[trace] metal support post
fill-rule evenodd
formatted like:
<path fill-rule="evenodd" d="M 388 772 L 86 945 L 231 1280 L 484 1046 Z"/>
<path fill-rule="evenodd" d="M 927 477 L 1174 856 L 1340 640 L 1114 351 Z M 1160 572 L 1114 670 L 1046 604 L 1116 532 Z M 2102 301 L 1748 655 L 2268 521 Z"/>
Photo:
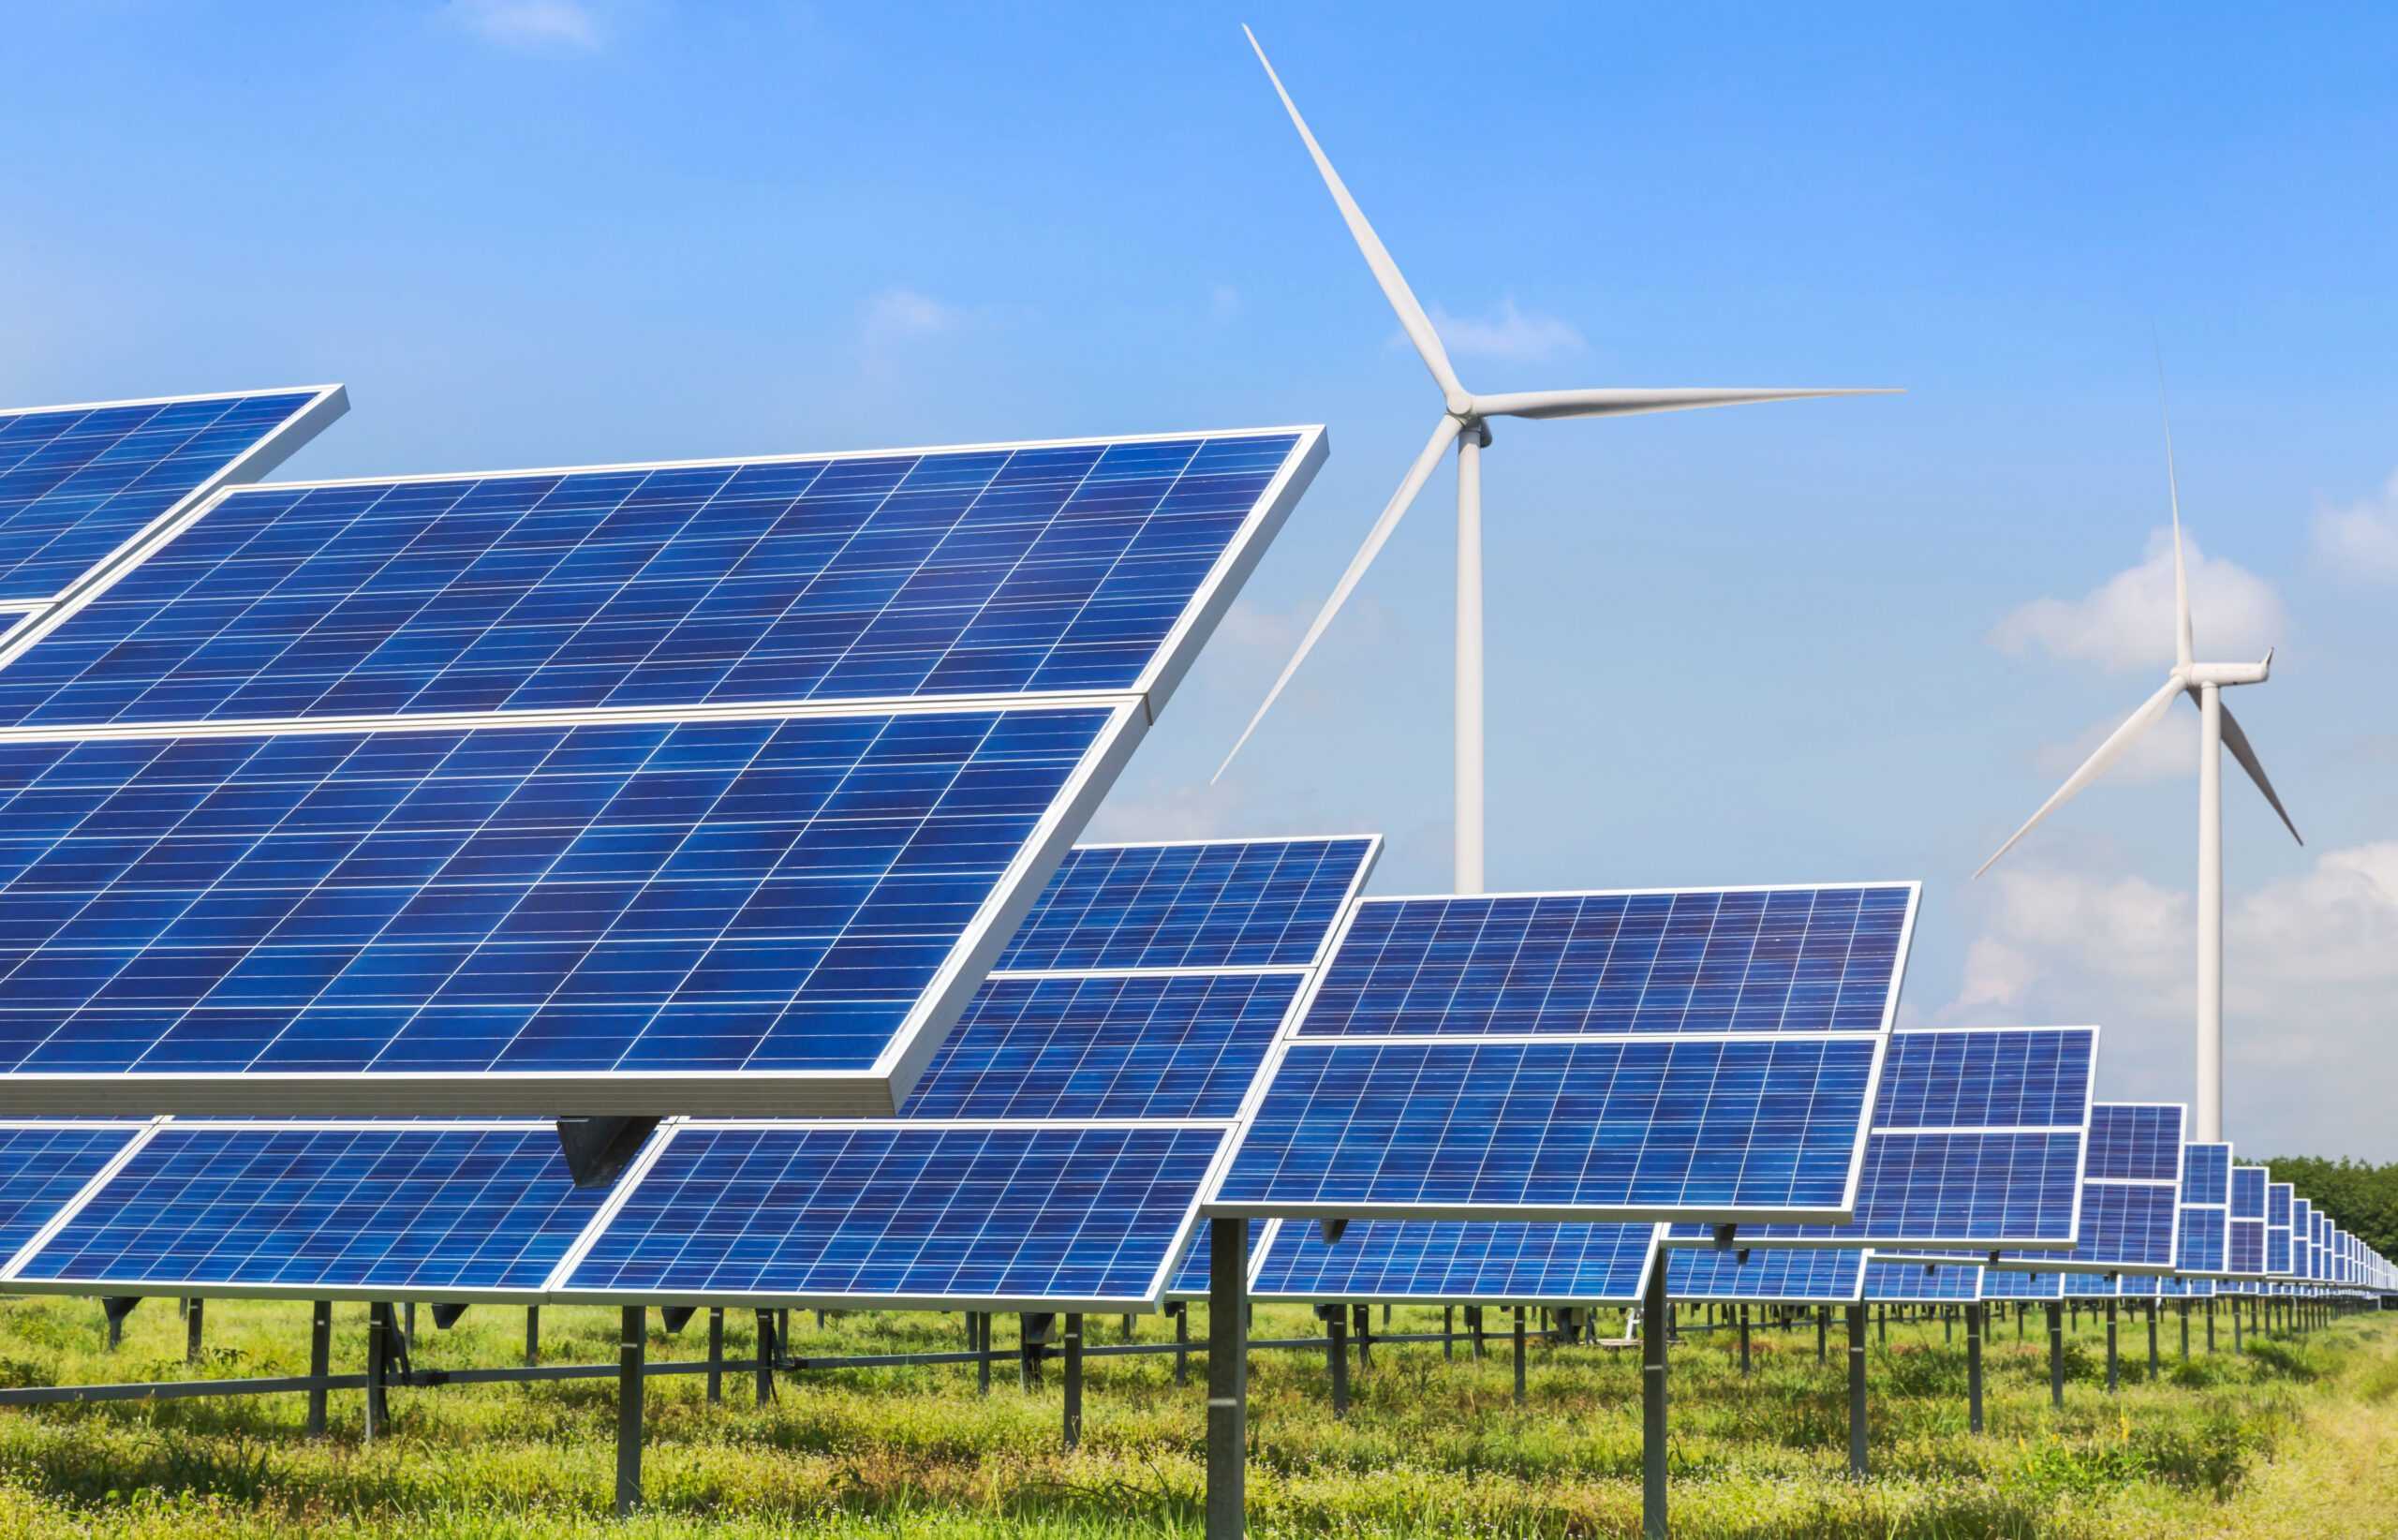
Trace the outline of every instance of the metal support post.
<path fill-rule="evenodd" d="M 330 1344 L 333 1305 L 328 1299 L 313 1302 L 311 1317 L 310 1376 L 318 1382 L 308 1391 L 306 1432 L 312 1436 L 322 1436 L 328 1429 L 328 1393 L 322 1382 L 330 1372 Z"/>
<path fill-rule="evenodd" d="M 1875 1306 L 1875 1323 L 1877 1342 L 1887 1345 L 1887 1305 Z"/>
<path fill-rule="evenodd" d="M 1513 1322 L 1514 1372 L 1514 1401 L 1518 1408 L 1523 1407 L 1527 1399 L 1527 1325 L 1525 1306 L 1518 1305 L 1514 1308 Z"/>
<path fill-rule="evenodd" d="M 2216 1351 L 2215 1335 L 2215 1301 L 2211 1297 L 2205 1302 L 2205 1348 L 2209 1355 L 2213 1355 Z"/>
<path fill-rule="evenodd" d="M 614 1512 L 620 1519 L 631 1514 L 640 1504 L 646 1318 L 645 1306 L 626 1306 L 621 1309 L 621 1319 L 616 1440 L 617 1450 Z"/>
<path fill-rule="evenodd" d="M 1239 1540 L 1245 1531 L 1245 1496 L 1247 1355 L 1245 1282 L 1248 1265 L 1248 1222 L 1244 1219 L 1210 1219 L 1210 1264 L 1206 1540 Z"/>
<path fill-rule="evenodd" d="M 1372 1338 L 1371 1313 L 1369 1305 L 1359 1304 L 1354 1308 L 1354 1331 L 1357 1351 L 1357 1367 L 1361 1373 L 1371 1367 L 1370 1355 Z"/>
<path fill-rule="evenodd" d="M 1443 1307 L 1443 1355 L 1444 1361 L 1453 1361 L 1454 1355 L 1455 1311 L 1453 1307 Z"/>
<path fill-rule="evenodd" d="M 1817 1306 L 1816 1310 L 1817 1340 L 1818 1365 L 1828 1363 L 1828 1333 L 1830 1310 L 1829 1306 Z"/>
<path fill-rule="evenodd" d="M 755 1398 L 757 1406 L 766 1406 L 774 1398 L 773 1367 L 779 1349 L 775 1312 L 765 1310 L 756 1311 L 756 1335 Z"/>
<path fill-rule="evenodd" d="M 724 1312 L 722 1307 L 712 1307 L 709 1311 L 708 1333 L 709 1369 L 706 1383 L 706 1402 L 710 1405 L 721 1405 L 724 1355 Z"/>
<path fill-rule="evenodd" d="M 2107 1359 L 2107 1389 L 2110 1395 L 2115 1394 L 2119 1387 L 2118 1338 L 2118 1300 L 2109 1297 L 2105 1303 Z"/>
<path fill-rule="evenodd" d="M 364 1436 L 368 1442 L 388 1428 L 388 1401 L 385 1385 L 391 1351 L 391 1337 L 396 1328 L 391 1318 L 391 1306 L 377 1301 L 369 1306 L 367 1355 L 367 1382 L 364 1398 Z"/>
<path fill-rule="evenodd" d="M 540 1306 L 527 1307 L 525 1325 L 524 1361 L 525 1368 L 538 1366 L 540 1356 Z"/>
<path fill-rule="evenodd" d="M 1478 1362 L 1486 1356 L 1486 1332 L 1483 1307 L 1471 1305 L 1467 1310 L 1469 1329 L 1473 1339 L 1473 1358 Z"/>
<path fill-rule="evenodd" d="M 975 1340 L 973 1345 L 977 1355 L 976 1374 L 977 1395 L 985 1396 L 989 1393 L 992 1377 L 992 1334 L 993 1311 L 981 1311 L 974 1314 Z"/>
<path fill-rule="evenodd" d="M 1177 1302 L 1173 1306 L 1177 1349 L 1176 1354 L 1175 1383 L 1177 1387 L 1187 1386 L 1189 1361 L 1188 1307 L 1186 1302 Z M 985 1329 L 987 1337 L 987 1317 Z"/>
<path fill-rule="evenodd" d="M 1865 1307 L 1861 1305 L 1847 1305 L 1849 1333 L 1849 1473 L 1860 1479 L 1868 1475 L 1867 1366 Z"/>
<path fill-rule="evenodd" d="M 2159 1380 L 2161 1368 L 2158 1335 L 2159 1305 L 2157 1300 L 2150 1299 L 2147 1303 L 2148 1383 L 2154 1385 Z"/>
<path fill-rule="evenodd" d="M 1985 1323 L 1984 1307 L 1976 1303 L 1964 1306 L 1966 1333 L 1969 1405 L 1969 1431 L 1978 1434 L 1983 1430 L 1983 1375 L 1982 1354 Z"/>
<path fill-rule="evenodd" d="M 1348 1310 L 1343 1304 L 1320 1308 L 1318 1312 L 1325 1324 L 1327 1335 L 1327 1367 L 1330 1374 L 1333 1412 L 1337 1420 L 1345 1418 L 1349 1398 L 1349 1376 L 1347 1349 Z"/>
<path fill-rule="evenodd" d="M 1643 1540 L 1664 1540 L 1669 1534 L 1667 1510 L 1667 1329 L 1666 1267 L 1661 1255 L 1651 1267 L 1643 1293 L 1641 1324 L 1643 1443 Z"/>
<path fill-rule="evenodd" d="M 1739 1306 L 1739 1372 L 1745 1379 L 1751 1372 L 1751 1314 L 1749 1306 L 1744 1303 Z"/>
<path fill-rule="evenodd" d="M 202 1348 L 202 1328 L 204 1302 L 196 1296 L 187 1301 L 186 1315 L 186 1365 L 196 1365 L 200 1362 Z"/>
<path fill-rule="evenodd" d="M 2064 1366 L 2064 1305 L 2052 1302 L 2046 1305 L 2047 1321 L 2050 1334 L 2050 1374 L 2052 1404 L 2055 1409 L 2062 1410 L 2064 1405 L 2065 1370 Z"/>
<path fill-rule="evenodd" d="M 2187 1362 L 2190 1355 L 2190 1331 L 2189 1327 L 2190 1312 L 2189 1302 L 2185 1299 L 2178 1302 L 2177 1311 L 2179 1319 L 2180 1357 L 2183 1362 Z"/>
<path fill-rule="evenodd" d="M 1082 1419 L 1084 1355 L 1083 1348 L 1083 1318 L 1080 1313 L 1069 1312 L 1064 1317 L 1063 1364 L 1064 1375 L 1064 1445 L 1070 1449 L 1078 1446 Z"/>
<path fill-rule="evenodd" d="M 2243 1340 L 2242 1301 L 2234 1299 L 2230 1312 L 2234 1342 L 2233 1351 L 2236 1355 L 2244 1353 Z"/>

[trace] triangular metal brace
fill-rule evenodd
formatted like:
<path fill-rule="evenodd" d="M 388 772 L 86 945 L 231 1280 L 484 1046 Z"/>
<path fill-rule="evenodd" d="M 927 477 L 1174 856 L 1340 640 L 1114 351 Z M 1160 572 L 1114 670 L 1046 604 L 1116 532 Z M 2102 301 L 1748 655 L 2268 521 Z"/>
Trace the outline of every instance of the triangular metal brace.
<path fill-rule="evenodd" d="M 431 1315 L 436 1328 L 445 1330 L 451 1328 L 463 1316 L 470 1306 L 466 1302 L 436 1303 L 431 1306 Z"/>
<path fill-rule="evenodd" d="M 1324 1219 L 1319 1221 L 1319 1230 L 1324 1242 L 1326 1246 L 1337 1244 L 1342 1237 L 1348 1222 L 1344 1219 Z"/>
<path fill-rule="evenodd" d="M 661 1121 L 659 1118 L 589 1117 L 561 1117 L 555 1120 L 562 1153 L 576 1189 L 608 1188 L 639 1152 L 646 1139 Z"/>
<path fill-rule="evenodd" d="M 1737 1224 L 1725 1223 L 1713 1226 L 1712 1235 L 1713 1248 L 1719 1251 L 1731 1250 L 1737 1230 Z"/>

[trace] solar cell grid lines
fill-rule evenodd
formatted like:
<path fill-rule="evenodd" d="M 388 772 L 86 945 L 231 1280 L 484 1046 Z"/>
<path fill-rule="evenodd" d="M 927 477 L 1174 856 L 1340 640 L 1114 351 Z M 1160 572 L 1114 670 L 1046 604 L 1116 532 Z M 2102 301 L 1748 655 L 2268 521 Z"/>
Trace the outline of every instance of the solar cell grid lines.
<path fill-rule="evenodd" d="M 1669 1298 L 1771 1304 L 1791 1303 L 1853 1303 L 1861 1298 L 1867 1257 L 1862 1251 L 1769 1249 L 1747 1250 L 1676 1249 L 1665 1252 L 1668 1265 L 1666 1290 Z"/>
<path fill-rule="evenodd" d="M 132 1121 L 94 1121 L 0 1123 L 0 1270 L 111 1162 L 131 1146 L 145 1125 Z"/>
<path fill-rule="evenodd" d="M 2010 1250 L 2001 1254 L 1995 1267 L 2021 1270 L 2115 1273 L 2170 1273 L 2179 1251 L 2179 1210 L 2185 1109 L 2179 1104 L 2097 1103 L 2092 1108 L 2089 1162 L 2083 1182 L 2077 1242 L 2070 1252 Z"/>
<path fill-rule="evenodd" d="M 22 726 L 190 723 L 1103 691 L 1165 695 L 1185 661 L 1177 637 L 1217 611 L 1323 456 L 1320 430 L 1299 430 L 262 487 L 222 496 L 188 529 L 59 623 L 42 645 L 0 673 L 0 724 Z"/>
<path fill-rule="evenodd" d="M 1970 1266 L 1929 1266 L 1873 1258 L 1868 1261 L 1863 1279 L 1863 1300 L 1870 1302 L 1914 1304 L 1974 1303 L 1982 1298 L 1983 1267 Z"/>
<path fill-rule="evenodd" d="M 1879 1031 L 1888 1027 L 1902 951 L 1917 891 L 1913 883 L 1869 886 L 1377 899 L 1360 903 L 1300 1030 L 1306 1036 Z"/>
<path fill-rule="evenodd" d="M 1317 962 L 1376 842 L 1361 837 L 1078 846 L 1068 857 L 1012 939 L 995 971 L 1172 969 L 1305 968 Z"/>
<path fill-rule="evenodd" d="M 1318 1225 L 1302 1222 L 1275 1222 L 1255 1240 L 1251 1292 L 1255 1298 L 1406 1304 L 1491 1303 L 1563 1306 L 1632 1303 L 1639 1298 L 1658 1254 L 1656 1226 L 1650 1224 L 1532 1224 L 1499 1222 L 1369 1221 L 1347 1225 L 1338 1242 L 1326 1243 Z M 1206 1280 L 1185 1267 L 1177 1287 L 1204 1296 Z"/>
<path fill-rule="evenodd" d="M 659 1111 L 686 1092 L 664 1074 L 719 1070 L 784 1076 L 774 1103 L 791 1107 L 811 1078 L 889 1092 L 881 1061 L 934 1014 L 926 993 L 956 971 L 1037 844 L 1119 753 L 1130 708 L 418 732 L 0 745 L 0 960 L 9 967 L 0 1052 L 20 1102 L 50 1096 L 60 1076 L 103 1076 L 130 1111 L 179 1110 L 220 1092 L 194 1078 L 230 1075 L 305 1093 L 310 1111 L 382 1111 L 398 1076 L 438 1075 L 444 1107 L 502 1112 Z"/>
<path fill-rule="evenodd" d="M 346 396 L 338 386 L 0 410 L 0 609 L 37 609 L 75 587 L 86 575 L 220 487 L 270 470 L 346 408 Z"/>
<path fill-rule="evenodd" d="M 2269 1182 L 2267 1188 L 2266 1257 L 2265 1269 L 2270 1276 L 2286 1276 L 2290 1270 L 2293 1248 L 2291 1223 L 2294 1190 L 2291 1184 Z"/>
<path fill-rule="evenodd" d="M 2213 1275 L 2226 1271 L 2228 1265 L 2231 1146 L 2221 1143 L 2194 1143 L 2184 1147 L 2176 1268 L 2183 1273 Z"/>
<path fill-rule="evenodd" d="M 13 1290 L 388 1299 L 394 1291 L 426 1290 L 449 1300 L 539 1298 L 550 1274 L 603 1204 L 605 1193 L 573 1187 L 551 1126 L 537 1123 L 333 1122 L 167 1123 L 150 1125 L 124 1162 L 70 1211 L 44 1242 L 18 1258 L 5 1280 Z"/>

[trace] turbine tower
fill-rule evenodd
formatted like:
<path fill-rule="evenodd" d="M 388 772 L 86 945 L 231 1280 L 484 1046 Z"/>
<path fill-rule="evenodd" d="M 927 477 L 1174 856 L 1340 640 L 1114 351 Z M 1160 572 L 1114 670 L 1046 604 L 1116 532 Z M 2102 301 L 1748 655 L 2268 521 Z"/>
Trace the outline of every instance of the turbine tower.
<path fill-rule="evenodd" d="M 2223 688 L 2262 683 L 2269 677 L 2272 651 L 2257 663 L 2199 663 L 2195 660 L 2194 632 L 2181 527 L 2169 413 L 2165 427 L 2174 555 L 2177 661 L 2164 685 L 2116 729 L 2047 802 L 1974 874 L 1976 880 L 2049 815 L 2114 764 L 2165 715 L 2177 696 L 2187 695 L 2200 711 L 2197 1017 L 2197 1118 L 2194 1143 L 2222 1141 L 2222 753 L 2228 748 L 2300 844 L 2303 843 L 2243 731 L 2219 697 Z"/>
<path fill-rule="evenodd" d="M 1842 389 L 1593 389 L 1476 394 L 1466 390 L 1452 366 L 1431 322 L 1310 131 L 1252 34 L 1243 28 L 1377 282 L 1443 394 L 1443 416 L 1272 689 L 1215 774 L 1228 768 L 1365 573 L 1454 440 L 1458 450 L 1458 487 L 1455 723 L 1455 888 L 1460 894 L 1481 893 L 1484 881 L 1483 647 L 1480 453 L 1490 443 L 1489 419 L 1502 417 L 1540 420 L 1611 416 L 1838 395 L 1889 392 Z"/>

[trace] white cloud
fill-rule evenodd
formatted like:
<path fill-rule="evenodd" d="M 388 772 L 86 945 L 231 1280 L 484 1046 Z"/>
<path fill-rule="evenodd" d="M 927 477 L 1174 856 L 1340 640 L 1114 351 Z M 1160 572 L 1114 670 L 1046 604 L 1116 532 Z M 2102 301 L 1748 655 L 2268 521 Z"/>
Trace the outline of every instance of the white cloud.
<path fill-rule="evenodd" d="M 1457 355 L 1516 362 L 1535 362 L 1584 349 L 1584 338 L 1571 323 L 1545 313 L 1521 311 L 1510 298 L 1481 318 L 1455 318 L 1434 306 L 1428 315 L 1448 351 Z"/>
<path fill-rule="evenodd" d="M 592 8 L 577 0 L 451 0 L 451 12 L 471 30 L 491 40 L 513 46 L 543 47 L 563 45 L 589 50 L 600 46 L 600 26 Z"/>
<path fill-rule="evenodd" d="M 858 348 L 867 374 L 884 378 L 896 373 L 900 353 L 910 345 L 956 331 L 962 319 L 961 312 L 952 305 L 902 286 L 893 286 L 871 296 L 862 304 L 857 331 Z"/>
<path fill-rule="evenodd" d="M 2398 475 L 2394 475 L 2376 497 L 2318 514 L 2313 524 L 2313 543 L 2316 556 L 2336 574 L 2353 582 L 2370 584 L 2398 584 Z"/>
<path fill-rule="evenodd" d="M 2010 612 L 1990 633 L 1991 644 L 2014 656 L 2038 652 L 2059 659 L 2093 661 L 2109 669 L 2170 668 L 2174 654 L 2174 575 L 2170 530 L 2162 528 L 2151 535 L 2145 558 L 2079 600 L 2039 599 Z M 2185 536 L 2194 628 L 2201 659 L 2239 659 L 2257 658 L 2282 637 L 2286 617 L 2278 591 L 2269 581 L 2227 559 L 2209 558 Z"/>
<path fill-rule="evenodd" d="M 2389 1158 L 2398 1152 L 2398 1132 L 2361 1089 L 2398 1079 L 2398 1040 L 2388 1030 L 2388 1001 L 2398 993 L 2398 840 L 2326 851 L 2304 872 L 2246 891 L 2228 905 L 2226 920 L 2226 1118 L 2228 1135 L 2252 1153 L 2313 1152 Z M 2196 905 L 2191 893 L 2143 880 L 2049 868 L 1996 873 L 1981 933 L 1969 947 L 1955 999 L 1919 1018 L 1944 1023 L 2095 1022 L 2101 1026 L 2102 1093 L 2183 1100 L 2192 1095 Z"/>

